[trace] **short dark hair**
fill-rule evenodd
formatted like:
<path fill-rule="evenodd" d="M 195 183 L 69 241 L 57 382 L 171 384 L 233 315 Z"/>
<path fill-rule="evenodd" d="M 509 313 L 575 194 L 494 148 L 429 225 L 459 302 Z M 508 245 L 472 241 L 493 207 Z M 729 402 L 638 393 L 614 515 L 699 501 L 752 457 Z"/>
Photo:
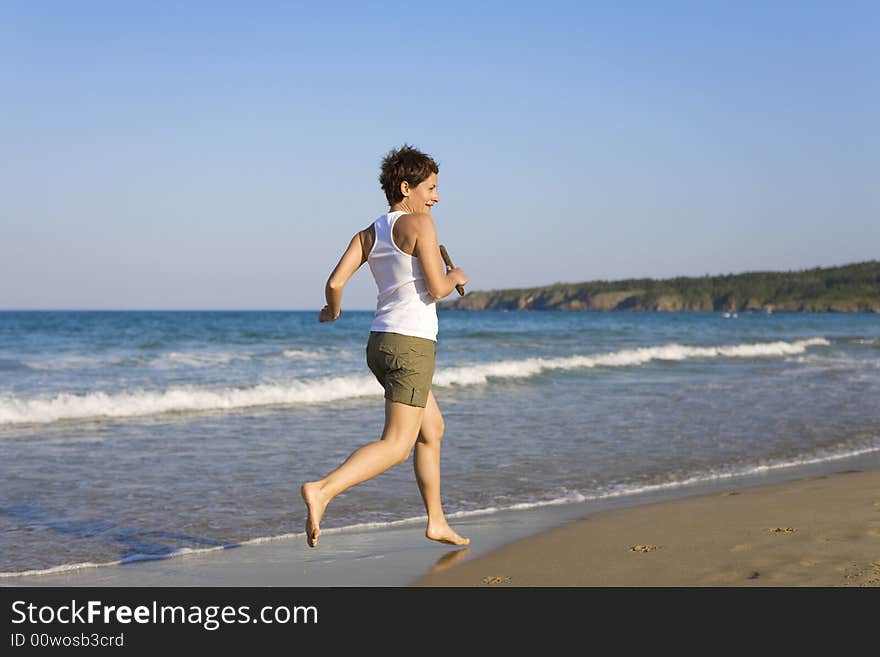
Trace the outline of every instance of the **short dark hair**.
<path fill-rule="evenodd" d="M 399 187 L 405 180 L 412 187 L 417 186 L 429 177 L 431 173 L 437 174 L 439 170 L 437 163 L 428 155 L 405 143 L 402 147 L 389 151 L 382 160 L 381 170 L 379 181 L 388 201 L 390 207 L 404 199 Z"/>

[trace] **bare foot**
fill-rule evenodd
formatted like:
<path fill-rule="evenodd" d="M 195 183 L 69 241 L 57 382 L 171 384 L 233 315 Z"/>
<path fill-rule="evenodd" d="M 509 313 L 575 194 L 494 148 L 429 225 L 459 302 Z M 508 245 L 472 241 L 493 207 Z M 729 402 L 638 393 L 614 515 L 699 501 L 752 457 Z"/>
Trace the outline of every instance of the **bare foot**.
<path fill-rule="evenodd" d="M 428 539 L 451 545 L 466 545 L 470 543 L 469 539 L 462 537 L 455 532 L 449 525 L 445 523 L 429 524 L 425 534 Z"/>
<path fill-rule="evenodd" d="M 314 482 L 307 482 L 301 486 L 301 495 L 307 507 L 308 514 L 306 524 L 306 537 L 308 545 L 313 548 L 316 547 L 320 531 L 319 525 L 326 507 L 327 502 L 323 500 L 320 494 L 320 487 L 318 483 Z"/>

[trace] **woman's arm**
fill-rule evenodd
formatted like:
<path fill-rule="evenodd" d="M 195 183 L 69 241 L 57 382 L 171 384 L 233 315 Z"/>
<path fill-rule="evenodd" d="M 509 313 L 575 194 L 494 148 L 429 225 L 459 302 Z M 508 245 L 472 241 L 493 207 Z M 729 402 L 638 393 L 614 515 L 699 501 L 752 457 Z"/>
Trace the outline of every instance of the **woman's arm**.
<path fill-rule="evenodd" d="M 327 303 L 319 314 L 319 321 L 323 322 L 336 320 L 341 314 L 341 304 L 344 286 L 357 269 L 367 260 L 364 250 L 362 231 L 359 231 L 352 239 L 330 276 L 325 287 L 325 296 Z"/>
<path fill-rule="evenodd" d="M 446 267 L 441 258 L 435 226 L 429 214 L 425 213 L 419 213 L 420 220 L 417 226 L 417 237 L 414 249 L 414 253 L 419 259 L 429 293 L 436 299 L 441 299 L 449 295 L 458 284 L 464 285 L 468 282 L 466 274 L 459 267 L 451 268 Z"/>

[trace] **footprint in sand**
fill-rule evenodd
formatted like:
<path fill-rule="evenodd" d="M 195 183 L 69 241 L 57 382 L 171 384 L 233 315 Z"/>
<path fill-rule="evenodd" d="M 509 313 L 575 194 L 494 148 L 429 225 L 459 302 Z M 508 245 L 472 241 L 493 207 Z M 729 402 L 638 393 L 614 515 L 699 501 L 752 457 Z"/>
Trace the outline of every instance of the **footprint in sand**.
<path fill-rule="evenodd" d="M 633 552 L 639 552 L 643 553 L 655 551 L 659 548 L 655 545 L 636 545 L 630 547 L 629 550 Z"/>
<path fill-rule="evenodd" d="M 487 576 L 481 580 L 483 584 L 492 585 L 497 584 L 510 583 L 511 579 L 509 576 Z"/>
<path fill-rule="evenodd" d="M 797 529 L 792 527 L 777 527 L 773 528 L 768 528 L 766 532 L 778 534 L 783 533 L 788 534 L 793 533 L 797 531 Z"/>

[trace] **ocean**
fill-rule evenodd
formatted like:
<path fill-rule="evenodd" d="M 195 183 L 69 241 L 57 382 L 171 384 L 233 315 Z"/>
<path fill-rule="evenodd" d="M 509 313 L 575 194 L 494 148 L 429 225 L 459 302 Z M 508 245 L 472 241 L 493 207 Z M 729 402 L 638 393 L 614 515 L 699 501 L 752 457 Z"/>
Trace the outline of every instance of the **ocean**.
<path fill-rule="evenodd" d="M 384 418 L 383 391 L 366 367 L 364 350 L 373 312 L 346 310 L 336 323 L 319 324 L 316 312 L 160 312 L 0 311 L 0 580 L 80 568 L 161 558 L 302 534 L 305 514 L 299 484 L 326 475 L 360 445 L 380 437 Z M 880 454 L 880 319 L 877 315 L 743 312 L 732 318 L 718 313 L 488 312 L 441 311 L 434 392 L 446 422 L 442 456 L 442 497 L 453 527 L 457 517 L 634 495 L 654 490 L 689 490 L 706 482 L 740 480 L 764 473 L 796 474 L 805 468 L 833 470 L 843 459 Z M 341 494 L 328 507 L 321 529 L 412 524 L 418 532 L 424 513 L 410 461 Z"/>

